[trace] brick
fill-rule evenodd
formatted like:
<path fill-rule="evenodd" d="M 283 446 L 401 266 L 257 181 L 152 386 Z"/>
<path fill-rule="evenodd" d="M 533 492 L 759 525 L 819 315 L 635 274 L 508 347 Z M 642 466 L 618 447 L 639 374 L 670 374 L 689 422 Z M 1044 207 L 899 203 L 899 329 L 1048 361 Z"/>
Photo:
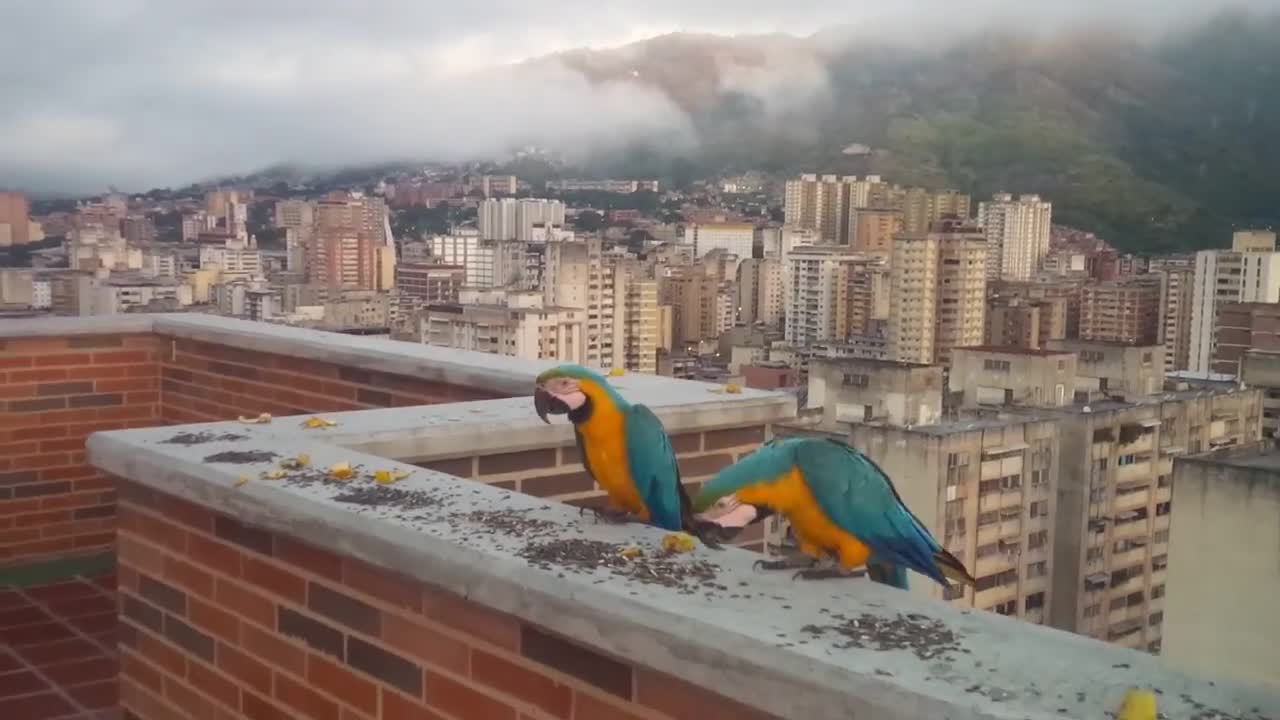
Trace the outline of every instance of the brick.
<path fill-rule="evenodd" d="M 214 640 L 209 635 L 194 628 L 185 622 L 171 615 L 164 615 L 164 635 L 168 640 L 189 653 L 209 662 L 214 662 Z"/>
<path fill-rule="evenodd" d="M 67 347 L 73 349 L 99 348 L 114 347 L 122 347 L 124 343 L 123 336 L 115 336 L 105 335 L 103 336 L 72 336 L 67 339 Z"/>
<path fill-rule="evenodd" d="M 121 364 L 144 363 L 151 361 L 150 354 L 146 351 L 107 351 L 105 352 L 93 352 L 92 357 L 92 363 L 105 365 L 112 364 Z"/>
<path fill-rule="evenodd" d="M 218 361 L 208 361 L 208 371 L 216 374 L 254 380 L 259 379 L 259 371 L 256 367 L 251 367 Z"/>
<path fill-rule="evenodd" d="M 118 671 L 118 664 L 114 659 L 103 656 L 50 665 L 41 669 L 41 672 L 53 682 L 64 687 L 114 678 Z"/>
<path fill-rule="evenodd" d="M 25 471 L 9 472 L 0 473 L 0 486 L 8 486 L 34 482 L 38 480 L 39 476 L 37 472 L 32 470 L 23 470 Z"/>
<path fill-rule="evenodd" d="M 362 601 L 318 583 L 309 582 L 307 594 L 307 607 L 317 614 L 330 619 L 346 627 L 375 637 L 379 635 L 381 627 L 382 613 L 377 609 Z"/>
<path fill-rule="evenodd" d="M 12 400 L 7 402 L 7 411 L 15 413 L 40 412 L 42 411 L 62 409 L 67 407 L 67 399 L 56 397 L 43 398 L 27 400 Z"/>
<path fill-rule="evenodd" d="M 238 583 L 218 577 L 215 582 L 215 591 L 214 596 L 217 603 L 243 617 L 266 627 L 274 628 L 276 624 L 276 615 L 274 603 L 257 592 Z"/>
<path fill-rule="evenodd" d="M 118 682 L 114 679 L 82 684 L 67 688 L 67 693 L 79 704 L 91 710 L 105 710 L 109 708 L 113 710 L 119 705 Z"/>
<path fill-rule="evenodd" d="M 595 482 L 586 471 L 554 475 L 547 475 L 525 478 L 521 479 L 521 488 L 524 493 L 540 497 L 544 497 L 593 490 L 596 486 Z"/>
<path fill-rule="evenodd" d="M 63 426 L 38 426 L 17 429 L 12 431 L 11 435 L 14 440 L 39 440 L 64 437 L 70 434 L 70 428 Z M 87 432 L 82 434 L 87 436 Z"/>
<path fill-rule="evenodd" d="M 241 708 L 243 715 L 251 720 L 296 720 L 296 714 L 277 705 L 253 693 L 246 691 L 242 693 Z"/>
<path fill-rule="evenodd" d="M 570 687 L 526 667 L 478 649 L 473 649 L 471 657 L 471 675 L 474 680 L 538 708 L 558 718 L 569 718 L 572 706 L 572 693 Z"/>
<path fill-rule="evenodd" d="M 242 559 L 242 554 L 234 548 L 206 537 L 197 533 L 187 533 L 186 543 L 187 554 L 194 563 L 234 577 L 239 577 L 241 573 Z"/>
<path fill-rule="evenodd" d="M 346 661 L 348 665 L 398 689 L 412 696 L 419 697 L 422 693 L 422 668 L 415 663 L 374 644 L 353 636 L 347 636 Z"/>
<path fill-rule="evenodd" d="M 243 556 L 241 577 L 249 584 L 285 599 L 301 604 L 306 603 L 306 581 L 300 577 L 275 565 L 251 556 Z"/>
<path fill-rule="evenodd" d="M 36 386 L 36 394 L 41 397 L 85 394 L 94 392 L 94 383 L 90 381 L 66 381 L 62 382 L 43 383 Z"/>
<path fill-rule="evenodd" d="M 234 682 L 212 668 L 200 662 L 188 662 L 187 678 L 191 685 L 204 694 L 232 708 L 238 708 L 240 704 L 240 689 Z M 214 662 L 210 656 L 209 663 Z"/>
<path fill-rule="evenodd" d="M 438 624 L 456 631 L 468 634 L 501 648 L 515 650 L 519 648 L 520 636 L 520 624 L 514 617 L 488 609 L 442 590 L 426 589 L 423 595 L 423 614 Z"/>
<path fill-rule="evenodd" d="M 225 643 L 219 643 L 217 650 L 217 665 L 218 669 L 245 685 L 265 694 L 270 694 L 272 683 L 272 672 L 270 667 L 253 656 L 242 651 L 232 645 Z"/>
<path fill-rule="evenodd" d="M 19 385 L 9 384 L 0 384 L 0 399 L 26 399 L 36 397 L 36 385 L 32 384 L 23 384 Z M 0 374 L 0 379 L 4 376 Z"/>
<path fill-rule="evenodd" d="M 700 720 L 780 720 L 776 717 L 741 704 L 726 697 L 698 687 L 672 676 L 641 669 L 637 671 L 635 702 L 675 718 L 696 717 Z"/>
<path fill-rule="evenodd" d="M 53 482 L 19 485 L 12 488 L 12 497 L 17 498 L 23 498 L 43 496 L 69 492 L 71 489 L 71 483 L 67 481 L 62 481 L 58 482 Z"/>
<path fill-rule="evenodd" d="M 121 654 L 121 671 L 122 675 L 136 682 L 157 692 L 162 692 L 162 677 L 160 672 L 130 652 L 126 651 Z"/>
<path fill-rule="evenodd" d="M 474 456 L 439 460 L 415 463 L 419 467 L 463 478 L 474 478 Z"/>
<path fill-rule="evenodd" d="M 215 705 L 213 701 L 196 692 L 192 687 L 170 676 L 166 675 L 163 679 L 163 695 L 172 705 L 182 709 L 185 715 L 191 717 L 212 720 L 215 716 Z M 127 696 L 127 692 L 122 687 L 122 694 Z M 150 716 L 146 719 L 150 720 Z"/>
<path fill-rule="evenodd" d="M 45 720 L 62 717 L 70 713 L 74 712 L 75 708 L 59 694 L 52 692 L 45 692 L 34 694 L 27 694 L 16 697 L 6 697 L 0 698 L 0 717 L 11 718 L 21 718 L 25 720 Z"/>
<path fill-rule="evenodd" d="M 337 371 L 337 375 L 341 380 L 357 384 L 370 384 L 372 377 L 370 372 L 362 369 L 346 366 L 338 366 Z"/>
<path fill-rule="evenodd" d="M 429 672 L 426 679 L 425 695 L 428 704 L 454 716 L 472 718 L 484 718 L 488 720 L 515 720 L 516 714 L 515 709 L 487 695 L 447 677 Z"/>
<path fill-rule="evenodd" d="M 64 453 L 49 453 L 29 455 L 12 458 L 11 469 L 16 470 L 51 468 L 75 464 L 80 464 L 81 461 L 76 459 L 72 454 Z"/>
<path fill-rule="evenodd" d="M 383 620 L 382 641 L 389 647 L 401 653 L 424 662 L 430 665 L 464 675 L 469 671 L 469 646 L 463 642 L 450 636 L 431 629 L 420 623 L 393 613 L 385 613 Z"/>
<path fill-rule="evenodd" d="M 198 628 L 218 638 L 231 642 L 239 642 L 239 620 L 232 614 L 209 603 L 196 598 L 188 598 L 188 617 L 191 623 Z"/>
<path fill-rule="evenodd" d="M 746 445 L 759 445 L 765 441 L 765 429 L 763 425 L 741 428 L 732 428 L 705 432 L 705 449 L 709 451 Z"/>
<path fill-rule="evenodd" d="M 357 675 L 350 669 L 334 662 L 323 656 L 313 654 L 308 656 L 306 679 L 311 685 L 322 689 L 339 700 L 371 716 L 377 713 L 378 688 L 376 684 Z"/>
<path fill-rule="evenodd" d="M 480 456 L 479 461 L 479 472 L 481 476 L 556 467 L 556 451 L 550 448 Z"/>
<path fill-rule="evenodd" d="M 677 454 L 690 453 L 694 453 L 702 451 L 703 438 L 702 433 L 696 432 L 690 433 L 683 433 L 670 436 L 670 440 L 673 448 Z"/>
<path fill-rule="evenodd" d="M 80 408 L 114 406 L 123 404 L 123 395 L 116 393 L 110 394 L 97 394 L 73 396 L 67 399 L 67 406 L 70 408 Z"/>
<path fill-rule="evenodd" d="M 182 552 L 186 549 L 187 533 L 179 527 L 144 512 L 129 512 L 132 524 L 141 537 L 172 552 Z"/>
<path fill-rule="evenodd" d="M 176 588 L 146 575 L 139 575 L 139 592 L 142 597 L 153 605 L 167 611 L 180 615 L 186 615 L 187 603 L 186 594 Z"/>
<path fill-rule="evenodd" d="M 342 559 L 338 555 L 292 539 L 284 536 L 277 536 L 275 550 L 276 556 L 283 564 L 301 569 L 322 577 L 340 582 L 342 578 Z"/>
<path fill-rule="evenodd" d="M 216 516 L 214 523 L 215 535 L 219 538 L 236 544 L 258 553 L 269 556 L 274 554 L 274 539 L 272 533 L 261 529 L 248 526 L 228 517 L 222 516 Z"/>
<path fill-rule="evenodd" d="M 63 510 L 52 511 L 31 513 L 15 518 L 14 526 L 18 528 L 36 526 L 41 527 L 51 525 L 68 521 L 72 519 L 71 511 Z"/>
<path fill-rule="evenodd" d="M 343 557 L 343 581 L 346 586 L 358 592 L 397 608 L 419 611 L 422 605 L 421 592 L 417 582 L 398 574 L 378 568 L 353 558 Z"/>
<path fill-rule="evenodd" d="M 297 638 L 315 650 L 329 654 L 341 660 L 346 660 L 346 649 L 343 633 L 332 627 L 318 620 L 281 606 L 277 608 L 277 629 L 281 634 Z"/>
<path fill-rule="evenodd" d="M 270 665 L 286 670 L 301 677 L 305 671 L 306 651 L 278 635 L 273 631 L 263 630 L 248 624 L 241 624 L 241 646 L 246 652 Z"/>
<path fill-rule="evenodd" d="M 17 672 L 7 673 L 0 675 L 0 697 L 8 697 L 29 694 L 47 688 L 45 681 L 34 672 L 26 671 Z"/>
<path fill-rule="evenodd" d="M 64 369 L 35 369 L 31 370 L 13 371 L 8 374 L 8 382 L 14 384 L 48 382 L 59 381 L 67 379 L 67 371 Z"/>
<path fill-rule="evenodd" d="M 726 453 L 677 458 L 682 478 L 692 478 L 712 475 L 733 463 L 733 456 Z"/>
<path fill-rule="evenodd" d="M 392 405 L 392 396 L 385 391 L 373 390 L 365 388 L 358 388 L 356 396 L 357 402 L 383 407 L 388 407 Z"/>
<path fill-rule="evenodd" d="M 586 692 L 576 692 L 574 699 L 573 720 L 647 720 L 647 717 L 642 717 L 627 711 L 622 706 L 608 703 Z"/>
<path fill-rule="evenodd" d="M 520 642 L 521 654 L 527 659 L 547 666 L 579 679 L 607 692 L 623 698 L 630 698 L 632 691 L 632 668 L 624 663 L 542 631 L 532 626 L 525 625 L 521 627 Z"/>
<path fill-rule="evenodd" d="M 16 357 L 0 357 L 0 369 L 24 368 L 32 366 L 32 357 L 18 356 Z"/>
<path fill-rule="evenodd" d="M 104 505 L 81 508 L 74 510 L 74 518 L 77 520 L 94 519 L 114 517 L 116 510 L 115 505 Z"/>
<path fill-rule="evenodd" d="M 314 720 L 340 720 L 339 708 L 337 704 L 306 686 L 283 674 L 277 673 L 275 677 L 275 696 L 281 703 L 298 711 L 304 717 Z"/>
<path fill-rule="evenodd" d="M 214 594 L 214 579 L 209 573 L 181 559 L 165 555 L 162 562 L 164 579 L 190 592 L 205 598 L 212 598 Z"/>
<path fill-rule="evenodd" d="M 79 437 L 73 437 L 72 438 L 50 439 L 39 442 L 40 453 L 83 451 L 85 445 L 85 438 Z"/>

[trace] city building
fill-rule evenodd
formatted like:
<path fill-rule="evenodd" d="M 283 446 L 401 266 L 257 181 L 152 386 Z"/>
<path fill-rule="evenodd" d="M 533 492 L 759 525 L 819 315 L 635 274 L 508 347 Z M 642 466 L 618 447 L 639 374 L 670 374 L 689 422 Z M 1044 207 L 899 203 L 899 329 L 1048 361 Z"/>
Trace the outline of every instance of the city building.
<path fill-rule="evenodd" d="M 583 362 L 589 367 L 607 370 L 624 367 L 624 324 L 617 312 L 617 288 L 614 265 L 605 256 L 601 238 L 586 238 L 581 240 L 553 242 L 546 244 L 542 292 L 544 305 L 548 307 L 575 308 L 584 311 L 583 343 Z"/>
<path fill-rule="evenodd" d="M 702 257 L 715 250 L 720 249 L 743 260 L 752 258 L 755 233 L 755 226 L 748 223 L 729 223 L 711 223 L 691 224 L 686 231 L 686 242 L 693 242 L 695 257 Z"/>
<path fill-rule="evenodd" d="M 532 360 L 551 360 L 568 363 L 586 364 L 586 310 L 544 305 L 542 293 L 535 291 L 489 290 L 463 290 L 458 304 L 432 305 L 418 315 L 415 339 L 421 343 Z"/>
<path fill-rule="evenodd" d="M 657 354 L 659 342 L 659 323 L 658 284 L 656 280 L 644 278 L 634 274 L 618 272 L 615 278 L 616 297 L 614 305 L 620 316 L 622 355 L 622 365 L 627 371 L 648 374 L 657 374 Z"/>
<path fill-rule="evenodd" d="M 834 175 L 803 174 L 800 178 L 787 181 L 784 190 L 784 216 L 786 226 L 815 231 L 819 242 L 825 244 L 847 244 L 850 201 L 850 181 L 855 178 L 844 178 Z"/>
<path fill-rule="evenodd" d="M 804 346 L 827 342 L 843 342 L 850 334 L 850 278 L 857 268 L 879 260 L 870 256 L 853 253 L 846 247 L 820 245 L 796 248 L 789 253 L 783 271 L 786 275 L 784 307 L 785 318 L 784 331 L 786 343 L 797 346 Z"/>
<path fill-rule="evenodd" d="M 156 241 L 157 231 L 153 223 L 148 217 L 141 215 L 133 215 L 125 218 L 122 222 L 122 234 L 127 243 L 134 245 L 141 244 L 146 244 Z"/>
<path fill-rule="evenodd" d="M 1081 278 L 1036 277 L 1030 280 L 1018 281 L 1004 279 L 989 283 L 990 297 L 995 298 L 1016 298 L 1042 306 L 1041 319 L 1041 343 L 1051 339 L 1070 339 L 1079 338 L 1081 297 L 1085 281 Z"/>
<path fill-rule="evenodd" d="M 258 277 L 263 275 L 262 255 L 254 242 L 228 238 L 223 246 L 201 246 L 199 253 L 199 267 L 203 270 L 219 271 L 223 280 Z"/>
<path fill-rule="evenodd" d="M 1007 347 L 985 347 L 953 348 L 948 377 L 949 405 L 972 408 L 987 406 L 1060 407 L 1074 403 L 1078 354 L 1068 350 L 1055 351 Z"/>
<path fill-rule="evenodd" d="M 881 360 L 853 358 L 828 358 L 815 356 L 809 360 L 806 408 L 822 411 L 821 428 L 829 432 L 847 432 L 851 423 L 885 423 L 895 426 L 929 425 L 941 421 L 944 378 L 943 367 L 935 365 L 921 365 Z"/>
<path fill-rule="evenodd" d="M 1022 195 L 1016 200 L 1009 194 L 1001 193 L 993 196 L 993 200 L 979 203 L 978 223 L 985 233 L 988 244 L 987 272 L 990 279 L 1007 278 L 1018 280 L 1026 280 L 1036 273 L 1048 251 L 1051 226 L 1052 205 L 1037 195 Z"/>
<path fill-rule="evenodd" d="M 624 194 L 639 192 L 659 192 L 660 183 L 657 179 L 641 180 L 587 180 L 568 179 L 564 180 L 553 180 L 547 181 L 546 186 L 547 190 L 562 192 L 604 192 Z"/>
<path fill-rule="evenodd" d="M 481 179 L 481 190 L 485 198 L 491 198 L 503 195 L 514 195 L 518 192 L 519 186 L 518 179 L 512 175 L 484 175 Z"/>
<path fill-rule="evenodd" d="M 738 268 L 737 283 L 737 318 L 739 322 L 750 324 L 762 323 L 770 327 L 782 327 L 784 304 L 782 270 L 782 263 L 774 257 L 767 257 L 762 259 L 750 259 L 742 261 Z"/>
<path fill-rule="evenodd" d="M 966 220 L 970 217 L 971 199 L 969 195 L 953 190 L 935 191 L 917 187 L 896 191 L 893 205 L 900 210 L 902 231 L 909 233 L 925 233 L 935 223 L 947 218 Z"/>
<path fill-rule="evenodd" d="M 888 326 L 888 349 L 890 359 L 923 364 L 947 364 L 951 348 L 982 345 L 985 334 L 987 240 L 981 230 L 958 221 L 942 221 L 926 234 L 901 234 L 895 240 L 893 258 L 890 263 L 890 316 Z"/>
<path fill-rule="evenodd" d="M 490 198 L 480 203 L 477 212 L 480 235 L 483 239 L 529 242 L 534 241 L 534 228 L 559 228 L 565 224 L 565 206 L 561 201 L 541 199 Z"/>
<path fill-rule="evenodd" d="M 986 330 L 986 344 L 992 346 L 1037 349 L 1049 339 L 1066 339 L 1067 302 L 1063 299 L 1032 300 L 1019 296 L 990 295 L 987 305 Z"/>
<path fill-rule="evenodd" d="M 0 191 L 0 247 L 6 247 L 14 245 L 24 245 L 31 241 L 30 231 L 29 200 L 23 193 Z"/>
<path fill-rule="evenodd" d="M 1216 328 L 1216 339 L 1210 371 L 1215 374 L 1239 376 L 1245 354 L 1252 350 L 1267 352 L 1280 352 L 1280 304 L 1270 303 L 1231 303 L 1219 303 Z"/>
<path fill-rule="evenodd" d="M 852 249 L 858 252 L 879 256 L 888 259 L 892 256 L 893 238 L 904 230 L 903 211 L 893 209 L 857 207 L 851 211 L 849 236 Z"/>
<path fill-rule="evenodd" d="M 314 234 L 302 241 L 305 249 L 307 282 L 354 290 L 373 290 L 385 286 L 393 276 L 394 239 L 391 235 L 385 202 L 381 198 L 352 195 L 348 193 L 335 192 L 314 204 Z"/>
<path fill-rule="evenodd" d="M 1078 355 L 1076 390 L 1077 402 L 1086 402 L 1101 398 L 1107 399 L 1141 397 L 1159 393 L 1164 383 L 1163 345 L 1140 346 L 1118 343 L 1077 340 L 1051 340 L 1046 343 L 1047 350 L 1073 352 Z"/>
<path fill-rule="evenodd" d="M 1157 571 L 1166 576 L 1164 606 L 1154 610 L 1165 617 L 1161 655 L 1164 661 L 1181 671 L 1280 689 L 1280 645 L 1268 629 L 1274 627 L 1274 600 L 1280 590 L 1280 455 L 1271 441 L 1227 449 L 1195 457 L 1179 457 L 1174 461 L 1171 503 L 1168 536 L 1167 568 Z M 1245 585 L 1248 591 L 1223 591 Z"/>
<path fill-rule="evenodd" d="M 1275 251 L 1275 233 L 1267 231 L 1241 231 L 1233 234 L 1232 250 L 1207 250 L 1196 253 L 1191 305 L 1188 370 L 1198 373 L 1208 373 L 1212 367 L 1216 339 L 1215 330 L 1219 303 L 1280 303 L 1280 254 Z"/>
<path fill-rule="evenodd" d="M 717 339 L 724 330 L 722 316 L 717 313 L 720 303 L 718 297 L 732 291 L 736 301 L 737 291 L 712 275 L 704 264 L 668 266 L 658 278 L 659 302 L 671 308 L 671 347 L 678 349 L 707 340 Z"/>
<path fill-rule="evenodd" d="M 429 260 L 402 260 L 397 264 L 395 285 L 400 291 L 403 298 L 415 298 L 422 304 L 448 304 L 457 303 L 459 292 L 466 282 L 466 268 L 462 265 L 453 265 L 439 264 Z"/>
<path fill-rule="evenodd" d="M 274 210 L 274 221 L 276 227 L 295 231 L 300 241 L 310 235 L 315 223 L 314 206 L 310 202 L 300 199 L 277 200 Z"/>
<path fill-rule="evenodd" d="M 1268 351 L 1249 350 L 1244 353 L 1239 378 L 1247 387 L 1259 388 L 1263 392 L 1262 429 L 1262 436 L 1280 447 L 1280 353 Z"/>
<path fill-rule="evenodd" d="M 1079 338 L 1083 340 L 1147 345 L 1159 342 L 1161 310 L 1161 278 L 1155 275 L 1145 275 L 1123 280 L 1086 284 L 1082 290 Z"/>
<path fill-rule="evenodd" d="M 1165 346 L 1165 373 L 1187 370 L 1189 367 L 1194 267 L 1168 267 L 1152 271 L 1160 277 L 1158 341 Z"/>

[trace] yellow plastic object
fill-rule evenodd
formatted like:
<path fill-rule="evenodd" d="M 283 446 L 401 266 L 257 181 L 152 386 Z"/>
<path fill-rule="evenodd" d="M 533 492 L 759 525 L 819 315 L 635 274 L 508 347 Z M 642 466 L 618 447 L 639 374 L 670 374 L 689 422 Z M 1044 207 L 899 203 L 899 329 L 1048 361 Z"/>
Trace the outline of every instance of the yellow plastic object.
<path fill-rule="evenodd" d="M 329 419 L 318 417 L 311 417 L 302 423 L 302 427 L 309 429 L 324 429 L 337 426 L 337 422 Z"/>
<path fill-rule="evenodd" d="M 625 368 L 614 368 L 609 371 L 609 377 L 620 377 L 625 375 Z"/>
<path fill-rule="evenodd" d="M 696 547 L 696 541 L 691 535 L 684 533 L 671 533 L 663 537 L 662 546 L 666 552 L 686 553 L 693 552 Z"/>
<path fill-rule="evenodd" d="M 1155 694 L 1150 691 L 1134 689 L 1127 692 L 1116 720 L 1156 720 L 1158 716 L 1157 701 Z"/>
<path fill-rule="evenodd" d="M 305 468 L 310 466 L 311 462 L 309 457 L 306 453 L 297 455 L 295 458 L 290 458 L 283 460 L 280 464 L 282 468 L 292 470 Z"/>

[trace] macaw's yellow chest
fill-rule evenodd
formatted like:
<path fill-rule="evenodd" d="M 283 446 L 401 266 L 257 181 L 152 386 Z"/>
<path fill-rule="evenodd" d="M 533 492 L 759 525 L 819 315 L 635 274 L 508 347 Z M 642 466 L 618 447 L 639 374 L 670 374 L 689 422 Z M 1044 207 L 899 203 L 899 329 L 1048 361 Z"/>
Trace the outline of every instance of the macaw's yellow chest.
<path fill-rule="evenodd" d="M 799 469 L 793 468 L 781 477 L 753 485 L 738 491 L 738 498 L 745 503 L 769 506 L 789 519 L 804 552 L 815 557 L 828 553 L 837 557 L 844 568 L 854 568 L 865 564 L 870 556 L 870 549 L 850 533 L 837 526 L 820 507 Z"/>
<path fill-rule="evenodd" d="M 648 520 L 648 511 L 632 478 L 624 431 L 624 417 L 613 408 L 602 408 L 596 407 L 588 420 L 577 426 L 582 442 L 585 466 L 589 469 L 595 480 L 606 491 L 613 506 L 641 516 L 643 520 Z"/>

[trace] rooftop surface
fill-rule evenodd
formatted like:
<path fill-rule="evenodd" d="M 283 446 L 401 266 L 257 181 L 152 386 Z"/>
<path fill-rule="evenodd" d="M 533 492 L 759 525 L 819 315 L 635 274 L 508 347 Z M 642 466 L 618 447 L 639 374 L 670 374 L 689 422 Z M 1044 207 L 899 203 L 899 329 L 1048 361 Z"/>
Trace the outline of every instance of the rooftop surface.
<path fill-rule="evenodd" d="M 1265 441 L 1241 447 L 1228 448 L 1198 455 L 1181 457 L 1177 462 L 1207 465 L 1222 465 L 1231 467 L 1253 469 L 1275 473 L 1280 477 L 1280 451 L 1273 442 Z"/>

